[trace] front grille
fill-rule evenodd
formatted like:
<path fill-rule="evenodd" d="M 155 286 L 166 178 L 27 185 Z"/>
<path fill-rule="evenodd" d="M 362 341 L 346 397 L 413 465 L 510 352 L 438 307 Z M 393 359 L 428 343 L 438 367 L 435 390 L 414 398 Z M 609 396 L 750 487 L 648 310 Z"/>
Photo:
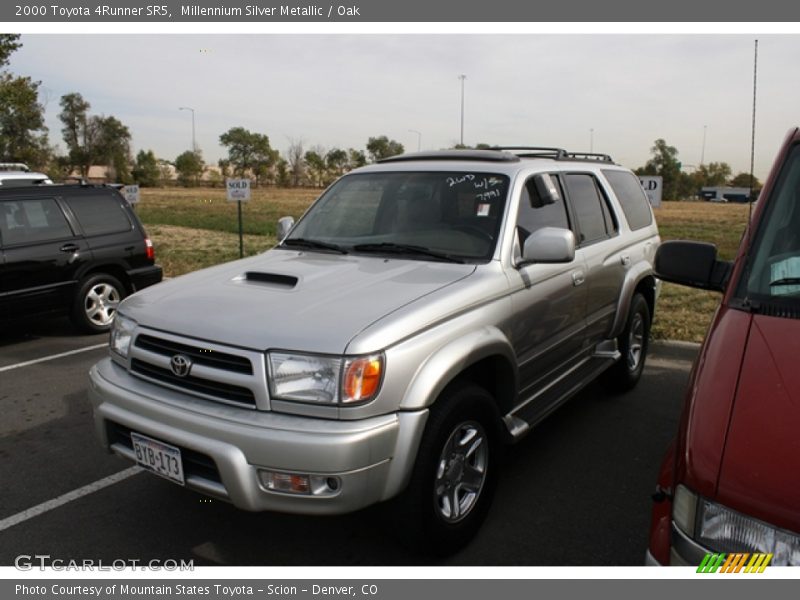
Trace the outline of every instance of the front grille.
<path fill-rule="evenodd" d="M 183 465 L 183 469 L 185 477 L 193 476 L 217 483 L 222 483 L 220 473 L 213 459 L 206 455 L 180 446 L 175 446 L 180 449 Z M 132 430 L 125 426 L 111 421 L 106 421 L 106 427 L 109 443 L 109 445 L 118 444 L 132 451 L 133 447 L 131 436 Z"/>
<path fill-rule="evenodd" d="M 194 364 L 202 365 L 221 370 L 235 372 L 250 375 L 254 374 L 252 364 L 248 358 L 212 350 L 208 348 L 180 343 L 144 334 L 140 334 L 136 339 L 135 345 L 144 350 L 170 358 L 176 354 L 182 354 L 190 358 Z"/>
<path fill-rule="evenodd" d="M 154 365 L 134 357 L 131 362 L 131 368 L 132 372 L 157 381 L 200 394 L 254 408 L 256 404 L 254 392 L 248 388 L 217 381 L 196 377 L 191 374 L 185 377 L 180 377 L 174 374 L 171 370 Z"/>

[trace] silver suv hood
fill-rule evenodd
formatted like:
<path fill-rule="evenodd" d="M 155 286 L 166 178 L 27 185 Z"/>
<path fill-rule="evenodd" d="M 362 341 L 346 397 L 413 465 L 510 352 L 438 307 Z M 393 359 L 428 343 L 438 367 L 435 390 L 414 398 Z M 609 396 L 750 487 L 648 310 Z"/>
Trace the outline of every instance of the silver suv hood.
<path fill-rule="evenodd" d="M 281 349 L 337 354 L 343 353 L 349 341 L 365 328 L 411 302 L 471 275 L 476 270 L 474 265 L 390 259 L 380 257 L 311 253 L 283 250 L 272 250 L 264 254 L 199 271 L 150 287 L 126 299 L 119 311 L 143 326 L 213 342 L 258 350 Z M 386 339 L 384 345 L 388 347 L 394 340 Z"/>

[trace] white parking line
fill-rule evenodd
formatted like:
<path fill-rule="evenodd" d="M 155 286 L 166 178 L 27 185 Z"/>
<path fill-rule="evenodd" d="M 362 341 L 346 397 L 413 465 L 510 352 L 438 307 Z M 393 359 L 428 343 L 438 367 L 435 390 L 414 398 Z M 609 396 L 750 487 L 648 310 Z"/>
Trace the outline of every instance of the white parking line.
<path fill-rule="evenodd" d="M 66 504 L 124 480 L 143 471 L 140 467 L 134 466 L 72 491 L 7 518 L 0 520 L 0 532 Z"/>
<path fill-rule="evenodd" d="M 3 372 L 31 365 L 56 359 L 84 352 L 94 350 L 105 347 L 108 347 L 108 342 L 78 349 L 28 361 L 1 367 L 0 368 L 0 372 Z"/>

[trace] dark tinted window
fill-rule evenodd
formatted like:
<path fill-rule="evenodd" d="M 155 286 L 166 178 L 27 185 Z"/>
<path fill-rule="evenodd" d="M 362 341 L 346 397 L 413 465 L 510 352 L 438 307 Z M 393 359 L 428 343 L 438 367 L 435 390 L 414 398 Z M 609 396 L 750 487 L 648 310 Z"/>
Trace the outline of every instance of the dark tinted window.
<path fill-rule="evenodd" d="M 584 174 L 567 174 L 565 179 L 570 199 L 577 218 L 581 243 L 591 242 L 605 237 L 616 229 L 607 205 L 592 175 Z"/>
<path fill-rule="evenodd" d="M 562 198 L 557 202 L 550 204 L 544 204 L 537 190 L 533 177 L 527 181 L 522 194 L 517 220 L 520 243 L 523 243 L 529 234 L 543 227 L 550 227 L 569 228 L 569 224 L 565 206 Z"/>
<path fill-rule="evenodd" d="M 603 173 L 611 186 L 622 208 L 631 230 L 636 230 L 649 226 L 652 222 L 652 213 L 649 206 L 649 202 L 638 178 L 632 172 L 604 170 Z"/>
<path fill-rule="evenodd" d="M 68 198 L 67 201 L 86 235 L 98 235 L 130 231 L 132 226 L 122 206 L 123 199 L 108 195 L 100 196 L 83 196 Z"/>
<path fill-rule="evenodd" d="M 74 236 L 63 213 L 54 199 L 43 198 L 4 202 L 0 203 L 0 235 L 4 245 L 23 243 L 31 243 L 68 238 Z"/>

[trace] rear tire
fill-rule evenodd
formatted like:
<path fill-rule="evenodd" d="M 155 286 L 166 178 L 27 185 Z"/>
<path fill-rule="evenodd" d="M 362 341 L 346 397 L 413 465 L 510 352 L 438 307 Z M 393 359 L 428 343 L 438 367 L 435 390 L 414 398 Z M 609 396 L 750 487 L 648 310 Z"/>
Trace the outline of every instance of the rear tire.
<path fill-rule="evenodd" d="M 620 360 L 604 374 L 604 381 L 611 390 L 618 392 L 625 392 L 634 388 L 641 377 L 644 367 L 649 346 L 650 321 L 651 317 L 648 303 L 642 294 L 636 292 L 632 299 L 625 328 L 618 338 L 618 347 L 622 356 Z"/>
<path fill-rule="evenodd" d="M 419 449 L 409 485 L 395 503 L 400 520 L 396 529 L 413 549 L 426 553 L 444 556 L 454 553 L 463 547 L 474 537 L 487 515 L 496 486 L 498 444 L 497 417 L 493 398 L 485 389 L 470 383 L 458 383 L 446 390 L 433 406 Z"/>
<path fill-rule="evenodd" d="M 126 289 L 120 281 L 111 275 L 102 273 L 92 275 L 81 281 L 74 303 L 72 313 L 72 320 L 76 327 L 87 333 L 102 333 L 110 330 L 119 304 L 126 295 Z"/>

